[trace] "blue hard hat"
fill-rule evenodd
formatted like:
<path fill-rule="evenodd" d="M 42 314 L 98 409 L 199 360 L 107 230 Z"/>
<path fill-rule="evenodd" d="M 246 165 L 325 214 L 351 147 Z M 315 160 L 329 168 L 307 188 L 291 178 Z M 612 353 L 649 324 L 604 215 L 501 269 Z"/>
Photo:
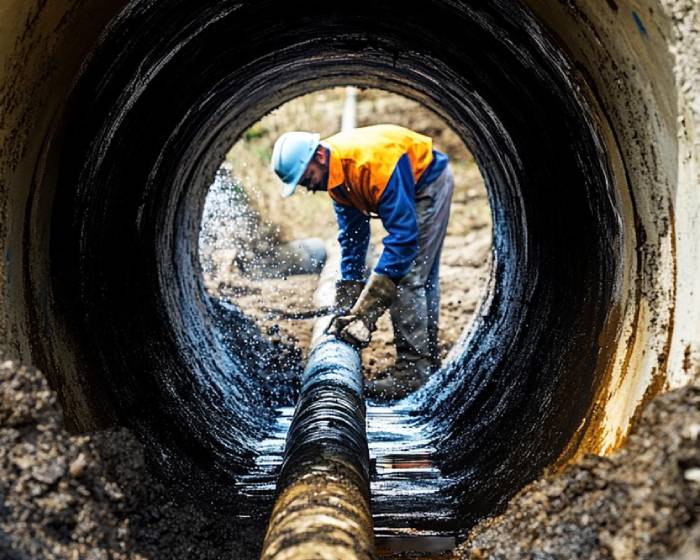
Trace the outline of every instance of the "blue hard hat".
<path fill-rule="evenodd" d="M 271 160 L 271 167 L 284 184 L 282 192 L 282 197 L 287 197 L 293 194 L 308 164 L 312 159 L 320 140 L 320 134 L 306 132 L 295 131 L 282 134 L 275 143 Z"/>

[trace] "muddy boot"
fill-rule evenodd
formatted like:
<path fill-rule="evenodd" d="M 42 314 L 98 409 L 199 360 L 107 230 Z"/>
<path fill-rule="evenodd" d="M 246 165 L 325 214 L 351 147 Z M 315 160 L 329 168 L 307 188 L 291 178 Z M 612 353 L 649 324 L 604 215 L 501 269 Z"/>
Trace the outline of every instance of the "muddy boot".
<path fill-rule="evenodd" d="M 367 396 L 378 399 L 393 400 L 402 398 L 413 392 L 424 384 L 434 369 L 431 359 L 421 358 L 414 362 L 399 361 L 392 367 L 382 371 L 374 378 L 365 382 L 365 392 Z"/>

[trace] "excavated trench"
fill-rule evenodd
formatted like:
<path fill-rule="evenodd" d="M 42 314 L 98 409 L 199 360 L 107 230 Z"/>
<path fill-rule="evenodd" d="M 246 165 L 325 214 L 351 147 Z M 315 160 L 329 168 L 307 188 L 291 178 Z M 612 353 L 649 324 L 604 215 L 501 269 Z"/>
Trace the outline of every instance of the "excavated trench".
<path fill-rule="evenodd" d="M 687 382 L 700 353 L 700 307 L 692 295 L 699 281 L 693 272 L 700 236 L 696 230 L 698 148 L 694 143 L 693 88 L 681 93 L 671 51 L 671 21 L 658 0 L 492 3 L 428 1 L 408 10 L 399 2 L 360 2 L 348 7 L 319 2 L 61 1 L 50 3 L 6 0 L 1 10 L 4 31 L 0 43 L 0 236 L 3 250 L 0 280 L 0 336 L 46 373 L 60 397 L 68 427 L 84 432 L 117 422 L 137 432 L 169 478 L 236 514 L 256 508 L 238 490 L 275 423 L 274 407 L 285 402 L 272 349 L 241 311 L 209 299 L 198 267 L 197 242 L 205 193 L 229 145 L 263 114 L 300 94 L 345 83 L 386 89 L 420 101 L 444 118 L 475 155 L 488 189 L 493 219 L 492 278 L 478 317 L 451 359 L 427 386 L 401 405 L 437 451 L 433 459 L 450 482 L 440 491 L 455 502 L 461 530 L 495 509 L 549 465 L 561 465 L 583 452 L 606 452 L 619 445 L 641 404 L 658 391 Z"/>

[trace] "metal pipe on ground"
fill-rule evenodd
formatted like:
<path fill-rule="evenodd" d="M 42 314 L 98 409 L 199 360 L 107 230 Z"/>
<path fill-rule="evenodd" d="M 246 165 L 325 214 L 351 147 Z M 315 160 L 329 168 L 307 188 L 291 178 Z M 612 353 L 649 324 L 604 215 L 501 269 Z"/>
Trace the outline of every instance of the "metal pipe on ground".
<path fill-rule="evenodd" d="M 358 351 L 333 337 L 327 337 L 318 344 L 311 354 L 302 378 L 300 396 L 287 439 L 285 455 L 277 488 L 277 496 L 263 545 L 262 560 L 347 559 L 372 559 L 374 546 L 369 487 L 369 457 L 365 424 L 366 411 L 363 397 L 361 365 Z"/>
<path fill-rule="evenodd" d="M 363 378 L 359 353 L 355 348 L 324 333 L 330 318 L 321 316 L 315 323 L 311 354 L 301 380 L 300 395 L 288 434 L 283 463 L 277 485 L 277 495 L 260 556 L 263 560 L 346 559 L 372 559 L 374 551 L 374 534 L 370 504 L 370 466 L 366 426 L 366 410 L 363 393 Z M 329 258 L 320 278 L 314 299 L 318 306 L 332 305 L 334 297 L 333 287 L 339 265 L 339 256 L 336 246 L 328 247 Z"/>

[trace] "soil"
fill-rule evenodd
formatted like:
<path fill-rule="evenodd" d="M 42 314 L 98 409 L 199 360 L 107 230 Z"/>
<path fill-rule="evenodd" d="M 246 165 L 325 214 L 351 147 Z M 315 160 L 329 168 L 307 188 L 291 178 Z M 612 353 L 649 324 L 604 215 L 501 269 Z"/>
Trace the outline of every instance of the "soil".
<path fill-rule="evenodd" d="M 202 510 L 196 504 L 174 501 L 168 488 L 150 473 L 143 448 L 127 430 L 112 430 L 86 436 L 71 436 L 65 433 L 55 396 L 38 370 L 8 360 L 0 352 L 0 559 L 211 559 L 229 557 L 254 558 L 261 541 L 260 527 L 231 527 L 230 518 Z M 700 387 L 690 386 L 654 398 L 624 448 L 609 457 L 587 456 L 561 473 L 550 474 L 524 488 L 512 501 L 501 516 L 483 521 L 472 530 L 467 540 L 454 553 L 451 559 L 654 559 L 693 560 L 700 557 Z"/>
<path fill-rule="evenodd" d="M 700 387 L 689 386 L 657 397 L 650 403 L 626 445 L 610 457 L 587 456 L 561 473 L 548 475 L 527 486 L 512 499 L 503 515 L 483 521 L 473 529 L 467 541 L 455 553 L 452 559 L 566 559 L 573 558 L 625 560 L 671 558 L 688 560 L 700 558 Z"/>
<path fill-rule="evenodd" d="M 296 346 L 305 357 L 308 352 L 314 320 L 313 294 L 317 286 L 318 276 L 310 274 L 289 276 L 285 278 L 250 279 L 232 264 L 216 267 L 220 272 L 206 278 L 208 289 L 219 297 L 231 299 L 244 310 L 273 341 Z M 490 240 L 490 229 L 480 213 L 476 210 L 469 215 L 474 228 L 466 235 L 448 235 L 444 244 L 440 271 L 441 285 L 440 346 L 441 357 L 445 358 L 472 319 L 484 293 L 489 276 Z M 380 320 L 370 346 L 362 352 L 366 378 L 371 378 L 381 369 L 392 366 L 395 355 L 391 323 L 387 312 Z M 374 246 L 376 257 L 381 251 L 381 243 Z M 486 205 L 485 198 L 475 200 L 480 205 Z"/>
<path fill-rule="evenodd" d="M 253 558 L 262 538 L 259 527 L 232 526 L 230 518 L 201 510 L 197 504 L 173 500 L 173 493 L 151 473 L 143 446 L 125 429 L 111 430 L 84 436 L 70 436 L 65 431 L 55 395 L 40 372 L 8 359 L 0 351 L 0 560 L 83 560 L 208 559 L 231 558 L 231 550 L 240 551 L 240 558 Z"/>
<path fill-rule="evenodd" d="M 318 275 L 293 275 L 270 279 L 271 274 L 249 273 L 246 268 L 258 268 L 279 256 L 269 257 L 269 247 L 312 234 L 332 243 L 338 232 L 328 195 L 311 196 L 301 191 L 289 199 L 280 199 L 278 182 L 269 170 L 269 145 L 283 130 L 300 130 L 313 121 L 324 136 L 335 130 L 337 122 L 327 116 L 341 114 L 345 89 L 337 88 L 303 97 L 279 109 L 256 124 L 231 150 L 226 165 L 231 174 L 230 181 L 244 191 L 248 211 L 241 220 L 241 212 L 232 212 L 228 203 L 222 210 L 211 211 L 217 229 L 207 236 L 218 241 L 202 248 L 203 261 L 212 264 L 204 267 L 205 283 L 209 292 L 216 297 L 229 298 L 256 321 L 262 332 L 285 344 L 294 344 L 306 357 L 314 320 L 312 314 L 314 309 L 313 298 Z M 485 187 L 475 162 L 457 135 L 434 114 L 419 104 L 397 95 L 372 89 L 358 92 L 357 111 L 357 126 L 375 124 L 379 114 L 382 122 L 401 124 L 433 138 L 434 147 L 443 151 L 449 156 L 455 182 L 449 227 L 442 254 L 440 275 L 441 299 L 440 332 L 440 355 L 444 359 L 471 321 L 485 291 L 488 280 L 491 240 L 491 216 Z M 380 320 L 370 346 L 363 351 L 363 366 L 367 379 L 393 364 L 396 355 L 388 312 Z M 382 251 L 381 238 L 386 234 L 378 220 L 372 220 L 372 240 L 370 250 L 370 261 L 378 259 Z M 240 266 L 242 255 L 248 266 Z M 284 310 L 283 314 L 269 312 L 275 310 Z M 221 216 L 222 212 L 231 212 L 229 216 Z"/>

